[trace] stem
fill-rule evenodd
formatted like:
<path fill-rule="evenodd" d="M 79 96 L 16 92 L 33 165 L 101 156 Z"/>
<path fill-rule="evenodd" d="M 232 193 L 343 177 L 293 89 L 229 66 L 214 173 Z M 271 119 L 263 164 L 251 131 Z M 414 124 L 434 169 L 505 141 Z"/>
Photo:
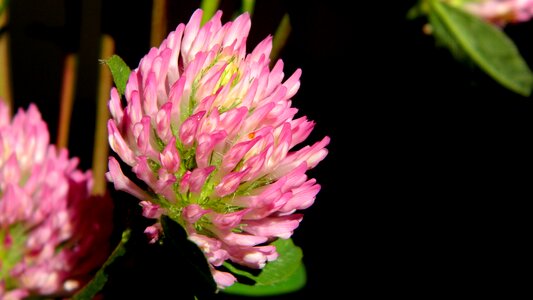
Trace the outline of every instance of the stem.
<path fill-rule="evenodd" d="M 212 18 L 212 17 L 218 9 L 220 0 L 202 0 L 200 6 L 200 7 L 203 11 L 202 19 L 201 21 L 201 25 L 205 24 L 208 20 Z"/>
<path fill-rule="evenodd" d="M 255 4 L 255 0 L 242 0 L 242 12 L 248 12 L 250 16 L 251 17 L 252 17 L 254 10 Z"/>
<path fill-rule="evenodd" d="M 2 29 L 8 24 L 8 12 L 6 8 L 8 4 L 9 0 L 0 0 L 0 101 L 4 101 L 8 108 L 10 116 L 13 109 L 13 104 L 11 87 L 10 65 L 9 60 L 9 36 L 7 31 L 3 32 L 2 33 Z"/>
<path fill-rule="evenodd" d="M 167 6 L 167 0 L 153 0 L 152 13 L 151 29 L 150 44 L 153 47 L 157 47 L 162 42 L 165 37 L 167 33 L 167 16 L 166 12 Z"/>
<path fill-rule="evenodd" d="M 113 81 L 111 73 L 106 64 L 101 64 L 99 72 L 99 81 L 97 95 L 97 102 L 94 143 L 93 156 L 93 162 L 92 169 L 94 182 L 93 191 L 92 190 L 93 195 L 105 195 L 107 182 L 105 176 L 107 170 L 107 166 L 109 149 L 107 127 L 107 121 L 109 118 L 109 113 L 107 105 L 112 84 Z M 104 34 L 101 38 L 101 46 L 100 57 L 103 59 L 107 59 L 113 55 L 115 46 L 113 38 L 111 36 Z"/>
<path fill-rule="evenodd" d="M 270 55 L 271 63 L 271 68 L 273 64 L 274 65 L 276 61 L 279 57 L 281 51 L 285 45 L 287 41 L 292 28 L 291 29 L 290 20 L 288 13 L 285 13 L 279 25 L 273 38 L 272 45 L 272 50 Z"/>
<path fill-rule="evenodd" d="M 77 54 L 70 53 L 65 58 L 64 64 L 62 84 L 60 104 L 60 114 L 59 118 L 57 141 L 56 143 L 58 148 L 68 148 L 68 139 L 74 96 L 77 67 Z"/>

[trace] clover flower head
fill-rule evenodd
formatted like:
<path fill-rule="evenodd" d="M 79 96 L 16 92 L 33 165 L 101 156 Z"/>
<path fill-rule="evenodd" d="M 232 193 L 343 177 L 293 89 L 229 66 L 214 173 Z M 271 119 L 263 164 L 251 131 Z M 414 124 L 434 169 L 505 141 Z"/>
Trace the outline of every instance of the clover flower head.
<path fill-rule="evenodd" d="M 109 198 L 101 197 L 91 197 L 92 176 L 90 171 L 84 172 L 77 169 L 78 158 L 69 158 L 66 148 L 59 150 L 49 143 L 49 134 L 47 126 L 35 105 L 31 104 L 26 111 L 19 109 L 12 120 L 4 103 L 0 100 L 0 299 L 20 299 L 32 296 L 63 296 L 70 295 L 90 279 L 90 273 L 100 265 L 108 254 L 108 239 L 111 232 L 111 216 L 112 206 Z"/>
<path fill-rule="evenodd" d="M 308 178 L 306 171 L 316 166 L 327 155 L 328 136 L 312 145 L 299 146 L 310 134 L 316 124 L 304 116 L 296 117 L 298 110 L 292 106 L 291 98 L 295 95 L 300 85 L 301 70 L 297 70 L 284 81 L 283 60 L 278 60 L 271 70 L 269 57 L 273 39 L 269 36 L 247 54 L 246 43 L 251 24 L 250 16 L 246 13 L 222 25 L 220 10 L 201 27 L 202 10 L 196 10 L 187 24 L 179 24 L 157 48 L 152 48 L 131 73 L 125 89 L 124 102 L 116 89 L 112 89 L 108 105 L 111 115 L 108 125 L 109 143 L 122 162 L 110 156 L 107 177 L 118 190 L 126 191 L 139 199 L 144 216 L 158 220 L 165 214 L 183 226 L 190 240 L 197 244 L 207 258 L 214 278 L 220 288 L 233 284 L 237 278 L 219 268 L 227 260 L 251 268 L 261 268 L 278 257 L 277 249 L 269 243 L 278 238 L 288 239 L 304 217 L 300 211 L 312 205 L 320 188 L 315 179 Z M 151 242 L 157 241 L 161 232 L 161 224 L 157 222 L 145 230 Z M 132 179 L 124 174 L 123 168 L 128 168 L 137 179 Z"/>

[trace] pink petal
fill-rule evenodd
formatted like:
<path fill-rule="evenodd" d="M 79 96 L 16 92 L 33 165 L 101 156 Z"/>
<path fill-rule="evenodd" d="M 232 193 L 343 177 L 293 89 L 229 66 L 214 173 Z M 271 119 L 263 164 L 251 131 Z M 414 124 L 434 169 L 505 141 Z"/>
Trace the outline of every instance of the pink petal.
<path fill-rule="evenodd" d="M 224 113 L 220 117 L 220 122 L 219 126 L 225 130 L 229 138 L 233 137 L 236 132 L 238 131 L 244 119 L 249 110 L 245 107 L 237 107 L 239 108 L 232 109 Z"/>
<path fill-rule="evenodd" d="M 220 143 L 225 140 L 226 134 L 224 131 L 218 131 L 208 134 L 202 134 L 197 137 L 196 160 L 198 167 L 203 168 L 209 166 L 211 157 L 214 149 Z"/>
<path fill-rule="evenodd" d="M 243 165 L 241 171 L 246 171 L 246 175 L 241 179 L 244 181 L 250 181 L 255 180 L 259 174 L 262 174 L 259 172 L 263 171 L 265 161 L 266 161 L 267 152 L 271 152 L 267 148 L 266 150 L 246 160 Z"/>
<path fill-rule="evenodd" d="M 160 223 L 156 223 L 156 224 L 149 226 L 144 230 L 144 232 L 148 238 L 150 244 L 153 244 L 158 241 L 160 235 L 162 231 L 162 227 L 161 227 Z"/>
<path fill-rule="evenodd" d="M 159 157 L 161 162 L 162 168 L 166 169 L 169 173 L 173 173 L 177 172 L 180 166 L 180 159 L 178 151 L 176 147 L 176 141 L 175 137 L 172 137 L 167 145 L 162 152 Z"/>
<path fill-rule="evenodd" d="M 124 112 L 122 108 L 120 96 L 117 90 L 114 86 L 111 90 L 110 95 L 110 99 L 108 105 L 108 106 L 111 116 L 115 121 L 118 126 L 117 127 L 121 128 L 122 126 L 122 122 L 124 114 Z"/>
<path fill-rule="evenodd" d="M 136 160 L 135 161 L 135 156 L 133 152 L 123 138 L 116 126 L 116 123 L 112 120 L 108 120 L 108 129 L 109 135 L 108 139 L 111 149 L 118 154 L 123 161 L 127 164 L 131 166 L 135 164 Z"/>
<path fill-rule="evenodd" d="M 142 201 L 139 203 L 142 208 L 142 215 L 145 217 L 153 219 L 157 219 L 161 217 L 161 215 L 166 211 L 160 207 L 160 206 L 149 201 Z"/>
<path fill-rule="evenodd" d="M 204 215 L 210 211 L 208 210 L 203 209 L 200 205 L 196 204 L 191 204 L 183 208 L 182 215 L 185 221 L 192 224 L 196 222 Z"/>
<path fill-rule="evenodd" d="M 301 186 L 296 188 L 292 189 L 292 196 L 279 210 L 280 212 L 285 213 L 291 213 L 296 210 L 300 210 L 305 209 L 312 205 L 314 201 L 316 196 L 320 190 L 320 185 L 314 183 L 317 181 L 315 179 L 311 179 Z"/>
<path fill-rule="evenodd" d="M 12 153 L 2 166 L 0 164 L 0 187 L 5 188 L 5 184 L 14 184 L 18 185 L 21 179 L 21 172 L 17 158 L 16 153 Z"/>
<path fill-rule="evenodd" d="M 248 211 L 248 209 L 244 209 L 242 210 L 230 213 L 210 213 L 209 216 L 211 221 L 218 229 L 225 230 L 230 230 L 236 227 L 240 224 L 243 217 Z"/>
<path fill-rule="evenodd" d="M 308 121 L 306 117 L 305 116 L 294 120 L 291 120 L 290 123 L 292 131 L 292 141 L 290 147 L 291 148 L 298 144 L 302 142 L 309 136 L 312 131 L 314 127 L 315 123 L 311 121 Z"/>
<path fill-rule="evenodd" d="M 223 289 L 234 284 L 237 280 L 231 273 L 219 271 L 217 270 L 213 270 L 212 273 L 214 279 L 218 287 L 218 288 Z"/>
<path fill-rule="evenodd" d="M 18 221 L 27 221 L 32 224 L 31 220 L 26 220 L 32 216 L 34 209 L 34 205 L 32 199 L 17 185 L 12 184 L 8 184 L 5 189 L 0 202 L 0 224 L 7 225 L 13 224 Z"/>
<path fill-rule="evenodd" d="M 110 156 L 108 166 L 109 170 L 106 174 L 107 180 L 114 183 L 115 189 L 127 192 L 132 195 L 141 200 L 146 199 L 150 199 L 150 196 L 128 178 L 124 175 L 117 160 Z"/>
<path fill-rule="evenodd" d="M 269 217 L 258 220 L 248 220 L 243 223 L 245 226 L 243 227 L 245 232 L 255 235 L 259 236 L 274 237 L 278 237 L 286 239 L 292 235 L 294 230 L 298 227 L 304 215 L 298 214 L 293 214 L 293 215 L 278 217 Z"/>
<path fill-rule="evenodd" d="M 208 166 L 210 167 L 202 168 L 197 168 L 192 171 L 190 177 L 190 188 L 189 188 L 192 193 L 200 193 L 206 181 L 208 176 L 215 170 L 215 166 Z"/>
<path fill-rule="evenodd" d="M 190 187 L 190 183 L 191 171 L 186 171 L 186 172 L 182 177 L 180 181 L 178 189 L 181 194 L 185 194 L 189 189 Z"/>
<path fill-rule="evenodd" d="M 260 57 L 269 57 L 272 49 L 272 36 L 268 35 L 265 39 L 258 44 L 254 49 L 245 59 L 249 62 L 259 61 Z"/>
<path fill-rule="evenodd" d="M 132 168 L 132 170 L 137 176 L 137 177 L 145 182 L 153 189 L 157 186 L 157 179 L 156 175 L 151 169 L 148 163 L 148 160 L 146 156 L 139 156 L 137 159 L 138 161 L 136 165 Z"/>
<path fill-rule="evenodd" d="M 186 119 L 183 123 L 180 128 L 179 137 L 183 145 L 187 147 L 191 147 L 196 137 L 196 132 L 199 125 L 200 121 L 206 113 L 205 111 L 201 111 Z"/>
<path fill-rule="evenodd" d="M 223 47 L 227 47 L 231 45 L 236 43 L 237 46 L 244 45 L 246 41 L 247 36 L 251 26 L 250 15 L 246 12 L 237 17 L 233 22 L 228 22 L 230 26 L 227 31 L 223 42 Z"/>
<path fill-rule="evenodd" d="M 235 145 L 224 155 L 221 166 L 221 173 L 224 174 L 228 172 L 233 170 L 245 155 L 259 140 L 259 137 L 251 140 L 241 142 Z"/>
<path fill-rule="evenodd" d="M 252 268 L 258 269 L 262 269 L 266 264 L 266 262 L 275 260 L 278 256 L 275 246 L 267 245 L 268 246 L 244 247 L 232 247 L 229 253 L 232 261 L 235 261 L 242 265 Z"/>
<path fill-rule="evenodd" d="M 164 143 L 168 143 L 170 138 L 172 137 L 171 127 L 170 129 L 171 120 L 172 102 L 168 102 L 163 104 L 155 117 L 157 134 Z"/>
<path fill-rule="evenodd" d="M 214 233 L 220 238 L 220 240 L 229 245 L 242 246 L 254 246 L 263 243 L 267 241 L 267 237 L 257 236 L 246 234 L 242 234 L 234 233 L 230 231 L 222 231 Z"/>
<path fill-rule="evenodd" d="M 181 74 L 179 69 L 178 62 L 180 51 L 183 32 L 185 28 L 185 24 L 179 24 L 175 31 L 171 32 L 166 39 L 167 45 L 172 51 L 169 60 L 168 73 L 167 75 L 170 87 L 174 85 L 174 84 L 179 78 Z"/>
<path fill-rule="evenodd" d="M 299 80 L 301 76 L 302 72 L 301 69 L 297 69 L 291 76 L 291 77 L 286 80 L 283 84 L 283 85 L 287 90 L 287 98 L 292 98 L 297 92 L 300 86 L 300 82 Z"/>
<path fill-rule="evenodd" d="M 188 63 L 194 55 L 191 51 L 192 44 L 195 39 L 200 28 L 200 23 L 203 15 L 203 11 L 199 9 L 195 10 L 185 28 L 183 37 L 181 45 L 181 51 L 184 58 L 184 63 Z"/>
<path fill-rule="evenodd" d="M 242 178 L 249 172 L 246 171 L 243 171 L 239 172 L 234 172 L 227 174 L 215 188 L 215 194 L 219 197 L 223 197 L 235 192 L 241 183 Z"/>

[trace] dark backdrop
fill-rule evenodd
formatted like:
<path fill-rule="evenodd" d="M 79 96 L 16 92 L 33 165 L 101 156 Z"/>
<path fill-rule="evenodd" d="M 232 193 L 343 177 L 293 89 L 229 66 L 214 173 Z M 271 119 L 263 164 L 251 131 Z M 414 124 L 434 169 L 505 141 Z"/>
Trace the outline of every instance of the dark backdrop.
<path fill-rule="evenodd" d="M 309 278 L 307 286 L 300 292 L 276 299 L 296 299 L 325 294 L 342 298 L 376 298 L 384 295 L 405 296 L 453 294 L 457 287 L 474 287 L 473 280 L 479 273 L 492 274 L 494 265 L 485 264 L 495 236 L 501 237 L 502 227 L 514 210 L 503 209 L 510 203 L 520 205 L 521 194 L 531 178 L 529 141 L 533 118 L 530 98 L 516 95 L 502 88 L 478 70 L 457 62 L 446 50 L 437 48 L 432 38 L 422 33 L 423 21 L 406 21 L 405 14 L 415 1 L 357 1 L 349 5 L 343 1 L 259 1 L 252 22 L 249 49 L 274 30 L 284 12 L 289 12 L 293 31 L 282 53 L 286 75 L 302 67 L 301 87 L 293 102 L 300 112 L 317 123 L 308 143 L 316 141 L 326 135 L 331 137 L 329 156 L 310 173 L 323 186 L 315 204 L 307 210 L 304 220 L 294 236 L 295 242 L 302 247 Z M 99 33 L 109 33 L 116 41 L 116 52 L 133 69 L 148 50 L 151 1 L 113 1 L 17 0 L 11 3 L 12 72 L 16 105 L 26 107 L 31 102 L 37 103 L 55 141 L 62 62 L 66 53 L 79 52 L 80 62 L 69 148 L 71 155 L 80 157 L 83 169 L 91 166 Z M 170 1 L 169 31 L 178 24 L 187 22 L 199 1 Z M 532 62 L 532 46 L 528 39 L 533 25 L 528 23 L 506 29 L 517 44 L 528 62 Z M 226 21 L 238 5 L 236 1 L 222 1 Z M 514 218 L 511 228 L 521 227 L 524 218 Z M 490 291 L 498 287 L 483 284 L 484 291 Z"/>

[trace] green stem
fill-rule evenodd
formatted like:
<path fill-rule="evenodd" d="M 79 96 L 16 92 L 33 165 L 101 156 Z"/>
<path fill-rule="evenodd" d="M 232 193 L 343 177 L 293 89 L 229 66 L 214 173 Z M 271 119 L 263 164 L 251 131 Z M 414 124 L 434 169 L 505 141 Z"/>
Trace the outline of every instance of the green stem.
<path fill-rule="evenodd" d="M 202 0 L 200 6 L 200 7 L 203 11 L 203 17 L 202 15 L 201 25 L 205 24 L 208 20 L 212 18 L 212 17 L 218 9 L 220 0 Z"/>
<path fill-rule="evenodd" d="M 255 0 L 242 0 L 242 12 L 248 12 L 250 16 L 250 18 L 253 14 L 255 6 Z"/>
<path fill-rule="evenodd" d="M 292 29 L 290 23 L 290 18 L 287 12 L 283 17 L 279 24 L 275 34 L 273 38 L 272 46 L 272 50 L 270 56 L 271 61 L 271 65 L 274 65 L 276 61 L 279 57 L 281 51 L 285 45 Z"/>

